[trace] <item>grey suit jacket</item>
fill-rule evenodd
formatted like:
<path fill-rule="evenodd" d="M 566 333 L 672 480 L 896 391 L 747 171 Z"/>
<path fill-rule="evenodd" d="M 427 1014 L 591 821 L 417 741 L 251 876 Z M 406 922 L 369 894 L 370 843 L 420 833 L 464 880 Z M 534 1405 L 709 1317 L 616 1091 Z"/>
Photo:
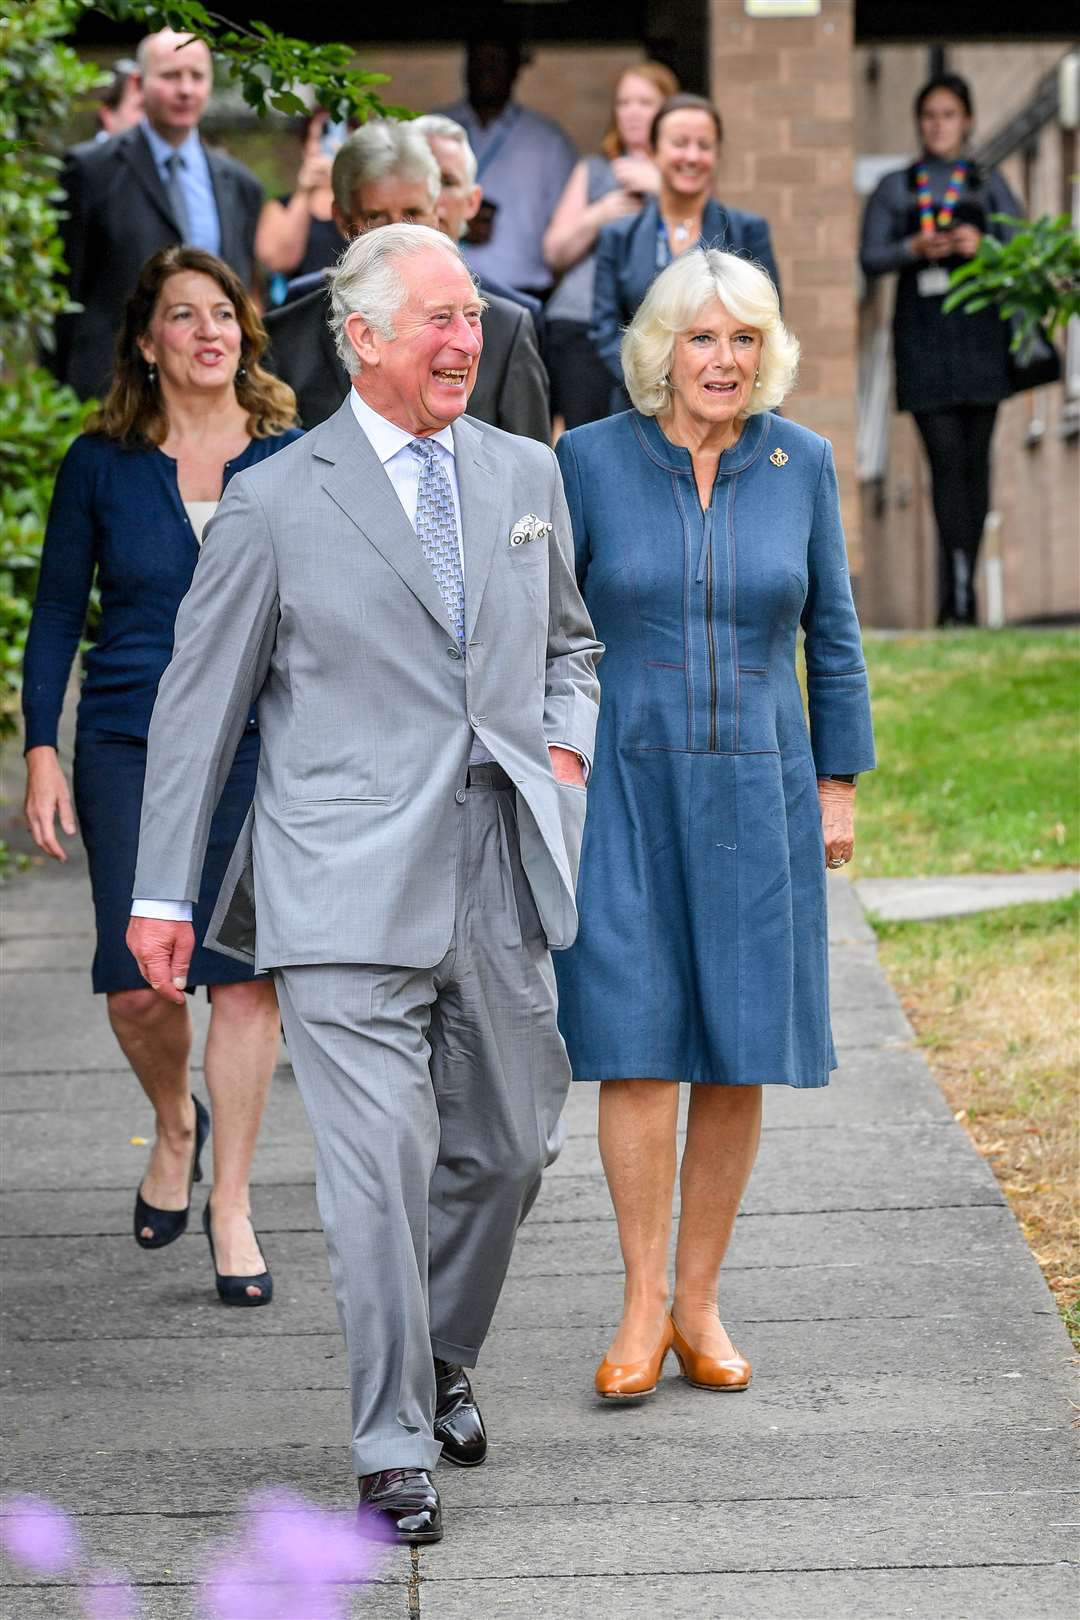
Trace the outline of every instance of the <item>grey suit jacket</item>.
<path fill-rule="evenodd" d="M 557 463 L 549 448 L 461 418 L 453 428 L 462 513 L 468 658 L 461 658 L 432 573 L 396 493 L 346 401 L 332 418 L 265 462 L 234 477 L 211 523 L 192 584 L 177 617 L 174 656 L 161 682 L 150 730 L 135 896 L 192 900 L 198 891 L 210 820 L 253 699 L 257 701 L 262 747 L 254 805 L 227 875 L 207 944 L 256 962 L 256 967 L 339 962 L 431 967 L 442 959 L 452 938 L 458 825 L 473 728 L 516 784 L 522 860 L 550 946 L 567 947 L 576 934 L 575 883 L 587 794 L 554 780 L 547 745 L 560 742 L 591 758 L 599 693 L 595 670 L 601 651 L 576 585 L 571 531 Z M 527 513 L 554 524 L 550 534 L 511 546 L 510 530 Z"/>
<path fill-rule="evenodd" d="M 81 314 L 66 315 L 58 322 L 56 351 L 45 359 L 60 380 L 69 382 L 83 398 L 104 393 L 112 379 L 115 345 L 127 302 L 145 260 L 160 249 L 182 239 L 145 135 L 137 126 L 103 142 L 86 142 L 69 150 L 62 178 L 68 212 L 62 230 L 70 296 L 83 307 Z M 254 239 L 263 193 L 254 175 L 230 156 L 209 146 L 205 148 L 221 229 L 221 256 L 247 284 L 254 270 Z"/>
<path fill-rule="evenodd" d="M 533 320 L 527 310 L 498 295 L 489 295 L 482 321 L 484 343 L 468 413 L 475 420 L 549 444 L 551 436 L 550 398 L 547 373 L 538 350 Z M 327 324 L 328 300 L 323 287 L 268 314 L 265 322 L 271 345 L 266 364 L 294 390 L 301 423 L 311 429 L 334 413 L 349 390 L 349 378 L 338 356 Z"/>

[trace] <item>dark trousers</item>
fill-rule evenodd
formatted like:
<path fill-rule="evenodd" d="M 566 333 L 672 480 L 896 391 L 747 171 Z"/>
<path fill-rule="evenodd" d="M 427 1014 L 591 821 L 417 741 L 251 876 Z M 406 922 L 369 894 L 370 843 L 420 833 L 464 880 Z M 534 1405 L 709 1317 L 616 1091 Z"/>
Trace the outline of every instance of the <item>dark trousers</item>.
<path fill-rule="evenodd" d="M 913 413 L 930 465 L 933 504 L 939 540 L 939 571 L 938 624 L 975 624 L 976 617 L 974 578 L 978 552 L 989 503 L 990 449 L 997 404 L 956 406 L 939 410 Z"/>
<path fill-rule="evenodd" d="M 586 323 L 567 320 L 553 319 L 546 324 L 545 359 L 550 377 L 553 415 L 561 415 L 567 430 L 609 416 L 613 380 L 606 366 L 596 352 Z"/>

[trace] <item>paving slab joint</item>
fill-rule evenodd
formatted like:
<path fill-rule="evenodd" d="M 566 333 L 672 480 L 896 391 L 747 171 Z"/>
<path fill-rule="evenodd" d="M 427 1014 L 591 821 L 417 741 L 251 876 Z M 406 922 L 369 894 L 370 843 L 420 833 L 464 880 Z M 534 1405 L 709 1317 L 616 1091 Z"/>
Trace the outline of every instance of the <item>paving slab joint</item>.
<path fill-rule="evenodd" d="M 407 1607 L 408 1620 L 421 1620 L 421 1609 L 420 1586 L 421 1577 L 420 1554 L 420 1548 L 414 1545 L 410 1550 L 410 1573 L 407 1592 Z"/>

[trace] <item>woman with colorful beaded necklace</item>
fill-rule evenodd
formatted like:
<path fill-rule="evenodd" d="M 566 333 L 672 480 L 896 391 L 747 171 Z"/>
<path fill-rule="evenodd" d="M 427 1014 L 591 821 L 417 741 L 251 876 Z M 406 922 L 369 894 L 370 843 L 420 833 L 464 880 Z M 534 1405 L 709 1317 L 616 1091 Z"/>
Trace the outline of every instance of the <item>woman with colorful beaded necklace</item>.
<path fill-rule="evenodd" d="M 860 260 L 866 277 L 899 272 L 894 318 L 897 407 L 913 413 L 928 456 L 939 541 L 939 624 L 971 624 L 976 618 L 974 580 L 979 545 L 989 503 L 990 447 L 997 406 L 1012 392 L 1008 362 L 1009 330 L 992 307 L 972 315 L 943 312 L 951 271 L 976 254 L 984 231 L 1006 240 L 1010 229 L 992 216 L 1017 214 L 1021 207 L 998 172 L 983 170 L 967 154 L 974 112 L 969 87 L 958 75 L 945 74 L 928 81 L 917 94 L 914 111 L 922 150 L 912 166 L 885 175 L 869 201 L 863 221 Z"/>

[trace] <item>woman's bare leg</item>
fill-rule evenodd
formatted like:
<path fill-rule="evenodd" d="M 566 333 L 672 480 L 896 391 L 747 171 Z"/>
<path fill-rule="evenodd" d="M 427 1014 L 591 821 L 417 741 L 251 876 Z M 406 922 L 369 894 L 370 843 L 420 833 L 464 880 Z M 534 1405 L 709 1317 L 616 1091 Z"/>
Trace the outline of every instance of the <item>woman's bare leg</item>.
<path fill-rule="evenodd" d="M 676 1163 L 676 1128 L 679 1094 L 678 1083 L 650 1078 L 601 1082 L 599 1108 L 599 1142 L 601 1157 L 617 1219 L 625 1274 L 623 1319 L 606 1355 L 613 1363 L 626 1364 L 645 1359 L 656 1347 L 669 1305 L 668 1260 Z"/>
<path fill-rule="evenodd" d="M 195 1134 L 195 1112 L 189 1085 L 191 1023 L 187 1007 L 169 1003 L 150 988 L 111 993 L 106 998 L 112 1030 L 155 1112 L 155 1139 L 140 1189 L 146 1203 L 163 1210 L 181 1210 L 187 1205 Z M 153 1228 L 143 1227 L 142 1236 L 153 1239 Z"/>
<path fill-rule="evenodd" d="M 266 977 L 240 983 L 214 986 L 211 993 L 211 1017 L 203 1063 L 212 1106 L 214 1178 L 210 1201 L 217 1268 L 224 1275 L 257 1275 L 266 1268 L 251 1226 L 249 1178 L 261 1119 L 279 1047 L 280 1023 L 273 983 Z"/>
<path fill-rule="evenodd" d="M 760 1135 L 762 1104 L 762 1086 L 693 1085 L 691 1091 L 686 1139 L 680 1175 L 681 1211 L 677 1241 L 675 1287 L 672 1315 L 686 1338 L 696 1351 L 727 1360 L 736 1352 L 720 1320 L 717 1298 L 720 1269 L 731 1237 L 735 1219 L 756 1158 Z"/>

